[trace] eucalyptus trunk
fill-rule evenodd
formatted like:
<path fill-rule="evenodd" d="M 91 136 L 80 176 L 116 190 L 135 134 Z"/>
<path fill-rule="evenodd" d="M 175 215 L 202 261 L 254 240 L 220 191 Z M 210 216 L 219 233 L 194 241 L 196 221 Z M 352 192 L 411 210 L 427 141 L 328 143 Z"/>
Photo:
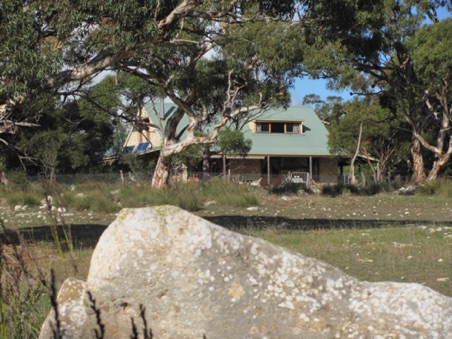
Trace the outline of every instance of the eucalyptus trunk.
<path fill-rule="evenodd" d="M 443 155 L 436 160 L 434 162 L 430 171 L 429 172 L 427 179 L 428 180 L 432 180 L 436 179 L 442 167 L 446 165 L 449 162 L 451 155 L 450 153 L 447 153 Z"/>
<path fill-rule="evenodd" d="M 413 180 L 415 184 L 419 184 L 425 181 L 426 180 L 426 176 L 423 155 L 422 157 L 421 150 L 421 145 L 418 139 L 414 138 L 412 139 L 410 150 L 412 155 L 413 165 Z"/>
<path fill-rule="evenodd" d="M 363 124 L 361 122 L 359 129 L 359 133 L 357 145 L 354 156 L 352 158 L 350 164 L 350 171 L 351 183 L 352 185 L 356 185 L 357 181 L 355 175 L 355 169 L 354 165 L 357 158 L 359 154 L 359 151 L 361 146 L 362 128 Z"/>
<path fill-rule="evenodd" d="M 157 163 L 154 173 L 152 181 L 152 187 L 157 188 L 164 188 L 168 186 L 169 180 L 170 168 L 171 162 L 171 158 L 169 157 L 160 156 Z"/>
<path fill-rule="evenodd" d="M 203 182 L 209 179 L 210 177 L 210 150 L 211 149 L 207 148 L 203 150 L 202 159 L 202 180 Z"/>

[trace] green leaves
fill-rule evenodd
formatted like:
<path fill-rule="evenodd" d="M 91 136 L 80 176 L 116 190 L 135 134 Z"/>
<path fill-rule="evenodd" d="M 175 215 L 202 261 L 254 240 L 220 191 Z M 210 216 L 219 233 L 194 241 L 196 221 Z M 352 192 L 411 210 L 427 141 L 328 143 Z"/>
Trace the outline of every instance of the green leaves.
<path fill-rule="evenodd" d="M 220 133 L 219 139 L 217 145 L 219 149 L 219 153 L 224 154 L 228 154 L 245 155 L 251 150 L 252 144 L 252 140 L 248 139 L 245 139 L 243 132 L 235 130 L 228 128 L 224 128 Z"/>
<path fill-rule="evenodd" d="M 407 45 L 411 55 L 416 73 L 421 81 L 429 87 L 430 91 L 434 91 L 442 86 L 441 82 L 446 79 L 452 79 L 452 49 L 449 47 L 452 46 L 452 19 L 449 18 L 429 26 L 424 26 L 408 41 Z"/>

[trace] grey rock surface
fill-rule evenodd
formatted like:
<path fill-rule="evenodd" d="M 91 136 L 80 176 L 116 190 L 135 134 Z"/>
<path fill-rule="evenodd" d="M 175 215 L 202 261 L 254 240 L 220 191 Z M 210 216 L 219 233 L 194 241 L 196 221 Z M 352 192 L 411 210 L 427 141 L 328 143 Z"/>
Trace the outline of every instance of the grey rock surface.
<path fill-rule="evenodd" d="M 452 338 L 452 299 L 421 285 L 389 282 L 375 283 L 361 282 L 331 266 L 289 251 L 262 240 L 237 234 L 173 206 L 162 206 L 154 208 L 124 209 L 103 234 L 93 254 L 87 282 L 69 279 L 63 284 L 58 296 L 58 316 L 62 338 L 96 338 L 96 332 L 106 338 L 130 338 L 135 327 L 139 338 L 146 338 L 142 331 L 152 329 L 154 338 L 304 338 Z M 39 338 L 52 338 L 56 328 L 55 315 L 52 310 L 43 325 Z"/>

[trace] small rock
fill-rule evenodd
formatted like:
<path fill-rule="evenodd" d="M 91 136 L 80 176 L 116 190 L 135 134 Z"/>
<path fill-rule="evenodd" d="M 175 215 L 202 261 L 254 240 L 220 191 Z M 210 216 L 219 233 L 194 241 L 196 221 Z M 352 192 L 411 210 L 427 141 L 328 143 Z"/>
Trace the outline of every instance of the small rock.
<path fill-rule="evenodd" d="M 253 207 L 248 207 L 247 210 L 250 211 L 258 211 L 259 209 L 260 208 L 255 206 Z"/>
<path fill-rule="evenodd" d="M 15 212 L 20 211 L 21 211 L 23 207 L 22 205 L 17 205 L 14 207 L 14 211 L 17 211 Z"/>
<path fill-rule="evenodd" d="M 206 207 L 217 204 L 217 202 L 215 201 L 208 201 L 204 203 L 205 208 Z"/>

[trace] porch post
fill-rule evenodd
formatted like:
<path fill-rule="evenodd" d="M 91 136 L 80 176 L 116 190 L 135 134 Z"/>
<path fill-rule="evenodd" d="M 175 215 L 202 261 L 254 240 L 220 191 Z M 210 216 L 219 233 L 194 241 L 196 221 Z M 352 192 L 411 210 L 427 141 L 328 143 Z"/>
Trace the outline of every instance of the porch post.
<path fill-rule="evenodd" d="M 309 174 L 308 187 L 310 187 L 310 185 L 313 173 L 312 160 L 312 156 L 309 156 Z"/>
<path fill-rule="evenodd" d="M 270 168 L 270 156 L 268 156 L 267 159 L 267 185 L 270 186 L 271 179 Z"/>

